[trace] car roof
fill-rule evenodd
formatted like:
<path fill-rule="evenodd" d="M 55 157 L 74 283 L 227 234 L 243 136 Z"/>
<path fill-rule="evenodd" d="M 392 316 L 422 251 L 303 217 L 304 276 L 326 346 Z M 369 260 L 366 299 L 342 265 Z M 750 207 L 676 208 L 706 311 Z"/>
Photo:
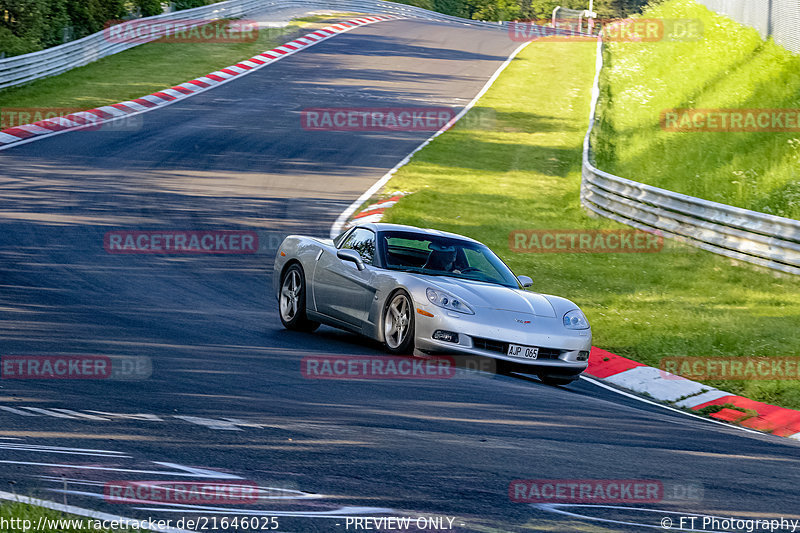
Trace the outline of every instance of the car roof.
<path fill-rule="evenodd" d="M 423 228 L 407 225 L 384 223 L 365 223 L 363 224 L 357 224 L 356 227 L 364 227 L 378 232 L 389 231 L 406 231 L 426 235 L 453 238 L 481 244 L 480 242 L 465 236 L 453 233 L 427 228 Z"/>

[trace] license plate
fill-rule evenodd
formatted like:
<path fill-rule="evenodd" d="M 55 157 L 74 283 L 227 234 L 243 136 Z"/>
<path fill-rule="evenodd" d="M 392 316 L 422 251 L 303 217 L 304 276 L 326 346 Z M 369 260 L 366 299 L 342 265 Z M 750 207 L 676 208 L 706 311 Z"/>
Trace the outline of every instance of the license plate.
<path fill-rule="evenodd" d="M 526 346 L 511 344 L 509 344 L 507 355 L 513 357 L 520 357 L 530 359 L 537 359 L 538 355 L 539 347 Z"/>

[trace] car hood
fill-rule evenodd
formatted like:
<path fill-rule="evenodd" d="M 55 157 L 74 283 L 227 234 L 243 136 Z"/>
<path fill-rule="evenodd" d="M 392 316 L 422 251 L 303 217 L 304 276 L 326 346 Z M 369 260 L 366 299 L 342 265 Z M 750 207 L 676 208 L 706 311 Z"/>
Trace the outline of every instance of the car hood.
<path fill-rule="evenodd" d="M 430 276 L 419 274 L 414 274 L 415 277 L 427 283 L 433 288 L 439 288 L 450 293 L 466 302 L 473 307 L 511 311 L 545 317 L 555 317 L 556 313 L 553 307 L 544 295 L 494 284 L 441 276 Z"/>

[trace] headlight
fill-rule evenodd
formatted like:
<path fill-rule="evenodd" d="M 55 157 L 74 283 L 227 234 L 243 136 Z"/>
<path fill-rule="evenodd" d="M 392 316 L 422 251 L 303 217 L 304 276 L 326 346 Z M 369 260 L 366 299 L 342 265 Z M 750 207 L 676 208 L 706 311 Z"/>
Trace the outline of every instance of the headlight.
<path fill-rule="evenodd" d="M 474 312 L 469 305 L 450 294 L 443 291 L 430 288 L 426 288 L 426 295 L 429 301 L 435 305 L 442 308 L 466 314 L 474 314 Z"/>
<path fill-rule="evenodd" d="M 563 318 L 563 323 L 566 328 L 579 330 L 580 329 L 588 329 L 589 325 L 588 321 L 582 312 L 578 309 L 574 309 L 566 313 Z"/>

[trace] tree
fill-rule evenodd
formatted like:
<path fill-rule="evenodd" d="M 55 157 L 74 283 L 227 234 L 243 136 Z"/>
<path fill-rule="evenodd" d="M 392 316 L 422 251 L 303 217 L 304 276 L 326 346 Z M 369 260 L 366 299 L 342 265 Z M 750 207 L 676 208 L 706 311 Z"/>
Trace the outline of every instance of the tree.
<path fill-rule="evenodd" d="M 507 20 L 516 20 L 523 17 L 520 7 L 520 0 L 466 0 L 470 17 L 475 20 L 488 20 L 492 21 Z"/>
<path fill-rule="evenodd" d="M 464 18 L 469 18 L 470 14 L 467 4 L 462 0 L 432 0 L 432 4 L 433 10 L 443 13 Z"/>
<path fill-rule="evenodd" d="M 162 14 L 163 10 L 160 0 L 135 0 L 136 7 L 138 7 L 142 17 L 147 17 Z"/>
<path fill-rule="evenodd" d="M 595 10 L 598 14 L 600 18 L 624 18 L 640 12 L 648 4 L 648 0 L 595 0 Z"/>
<path fill-rule="evenodd" d="M 205 0 L 174 0 L 173 5 L 175 10 L 179 10 L 195 8 L 204 6 L 208 4 Z"/>
<path fill-rule="evenodd" d="M 30 52 L 40 49 L 43 36 L 47 30 L 43 16 L 47 8 L 47 0 L 4 0 L 0 10 L 0 51 L 10 56 Z"/>

